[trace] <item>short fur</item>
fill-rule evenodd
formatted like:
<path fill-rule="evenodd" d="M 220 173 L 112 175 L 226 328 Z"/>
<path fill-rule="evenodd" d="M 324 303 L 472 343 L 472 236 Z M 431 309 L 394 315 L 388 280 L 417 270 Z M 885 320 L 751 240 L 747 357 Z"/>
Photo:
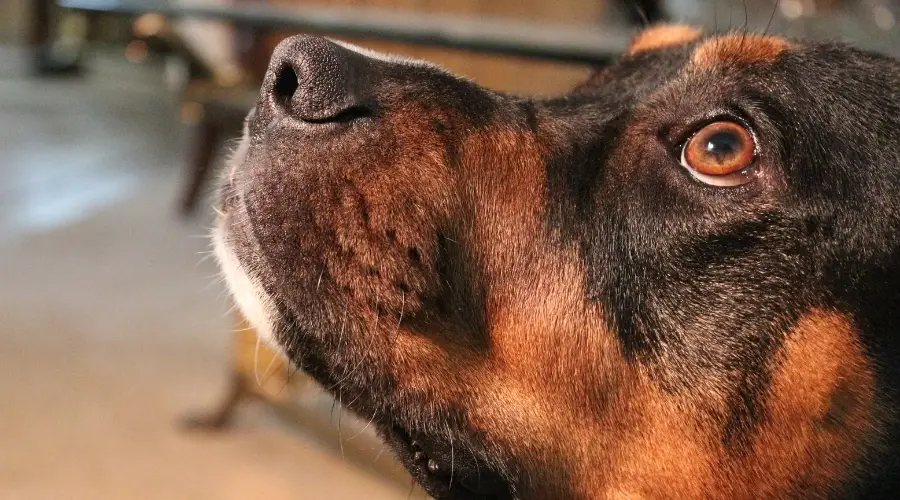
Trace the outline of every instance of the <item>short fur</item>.
<path fill-rule="evenodd" d="M 898 405 L 900 358 L 900 63 L 851 47 L 738 33 L 699 36 L 678 29 L 679 36 L 634 49 L 565 97 L 541 100 L 495 93 L 427 65 L 374 59 L 321 39 L 300 37 L 283 42 L 273 59 L 258 105 L 248 118 L 244 147 L 223 184 L 218 247 L 240 292 L 236 297 L 275 338 L 288 357 L 376 426 L 417 480 L 436 498 L 711 498 L 715 499 L 894 498 L 900 488 Z M 738 187 L 712 187 L 696 180 L 679 164 L 678 149 L 697 128 L 719 118 L 743 123 L 755 134 L 758 150 L 752 181 Z"/>

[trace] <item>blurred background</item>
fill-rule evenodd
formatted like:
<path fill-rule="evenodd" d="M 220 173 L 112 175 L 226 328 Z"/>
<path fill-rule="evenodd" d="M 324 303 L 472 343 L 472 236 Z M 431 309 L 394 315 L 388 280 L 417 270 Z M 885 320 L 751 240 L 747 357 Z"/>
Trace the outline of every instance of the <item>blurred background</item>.
<path fill-rule="evenodd" d="M 720 0 L 620 1 L 603 0 L 0 0 L 0 499 L 169 499 L 424 498 L 367 426 L 273 355 L 233 310 L 209 255 L 210 197 L 223 156 L 229 151 L 275 44 L 285 35 L 302 31 L 334 36 L 376 49 L 428 59 L 495 89 L 547 96 L 566 91 L 623 48 L 640 25 L 664 19 L 686 21 L 713 29 L 744 28 L 850 42 L 882 52 L 900 52 L 899 0 Z"/>

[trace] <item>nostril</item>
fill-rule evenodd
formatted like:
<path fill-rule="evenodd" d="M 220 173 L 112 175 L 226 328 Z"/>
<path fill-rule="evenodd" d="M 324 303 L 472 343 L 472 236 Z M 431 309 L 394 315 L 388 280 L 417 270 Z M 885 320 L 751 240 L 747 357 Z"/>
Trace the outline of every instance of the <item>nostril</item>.
<path fill-rule="evenodd" d="M 269 109 L 277 115 L 308 123 L 350 123 L 376 114 L 377 108 L 371 100 L 365 86 L 369 81 L 365 74 L 366 62 L 361 56 L 325 39 L 305 36 L 287 38 L 274 51 L 265 79 L 260 99 L 261 110 Z"/>
<path fill-rule="evenodd" d="M 363 105 L 353 105 L 337 112 L 332 115 L 321 118 L 307 118 L 303 120 L 310 123 L 346 123 L 361 118 L 372 116 L 374 113 L 372 109 Z"/>
<path fill-rule="evenodd" d="M 277 104 L 285 108 L 289 108 L 291 101 L 299 86 L 297 74 L 291 65 L 284 65 L 279 71 L 276 77 L 273 90 L 273 96 Z"/>

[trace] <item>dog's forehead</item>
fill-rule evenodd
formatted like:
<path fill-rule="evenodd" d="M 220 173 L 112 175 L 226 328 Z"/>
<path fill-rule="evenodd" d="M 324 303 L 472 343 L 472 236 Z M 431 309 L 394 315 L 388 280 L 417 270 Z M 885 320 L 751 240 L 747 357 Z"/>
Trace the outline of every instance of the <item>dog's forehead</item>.
<path fill-rule="evenodd" d="M 645 29 L 633 38 L 625 55 L 632 56 L 675 47 L 690 46 L 689 65 L 697 67 L 714 67 L 720 65 L 766 65 L 775 62 L 782 53 L 790 47 L 789 42 L 781 37 L 744 32 L 706 35 L 698 28 L 680 24 L 661 24 Z"/>
<path fill-rule="evenodd" d="M 689 100 L 702 101 L 703 95 L 724 97 L 737 88 L 732 84 L 739 83 L 738 87 L 762 82 L 758 77 L 765 75 L 763 81 L 786 71 L 792 71 L 790 65 L 781 64 L 789 52 L 801 52 L 800 47 L 780 37 L 746 32 L 704 33 L 699 28 L 678 24 L 663 24 L 650 27 L 634 36 L 629 46 L 615 63 L 600 69 L 586 82 L 574 90 L 571 94 L 587 96 L 587 102 L 598 101 L 606 108 L 629 109 L 640 103 L 661 100 L 671 103 L 681 102 L 685 96 Z M 695 102 L 688 108 L 695 108 L 703 102 Z"/>

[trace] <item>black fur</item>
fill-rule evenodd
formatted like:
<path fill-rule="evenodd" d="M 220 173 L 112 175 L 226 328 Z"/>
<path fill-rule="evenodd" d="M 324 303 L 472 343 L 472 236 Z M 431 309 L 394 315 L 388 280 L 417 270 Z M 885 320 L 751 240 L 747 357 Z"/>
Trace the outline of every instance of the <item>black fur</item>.
<path fill-rule="evenodd" d="M 227 192 L 225 209 L 241 213 L 226 228 L 235 253 L 278 306 L 277 339 L 292 359 L 363 416 L 374 420 L 416 478 L 438 498 L 522 498 L 555 492 L 555 498 L 577 496 L 563 456 L 521 456 L 492 441 L 474 427 L 464 390 L 455 404 L 402 387 L 388 360 L 401 327 L 426 339 L 460 361 L 459 370 L 475 369 L 492 354 L 490 295 L 503 286 L 524 286 L 531 275 L 505 276 L 502 284 L 486 270 L 471 236 L 488 215 L 476 211 L 480 189 L 462 144 L 472 135 L 506 128 L 539 143 L 544 172 L 543 238 L 561 251 L 574 247 L 585 273 L 587 299 L 601 308 L 628 363 L 644 366 L 668 394 L 709 393 L 727 401 L 723 422 L 717 440 L 734 457 L 747 452 L 761 423 L 768 420 L 764 403 L 786 333 L 812 308 L 850 315 L 876 371 L 876 399 L 885 411 L 882 445 L 863 450 L 866 460 L 855 477 L 835 478 L 836 498 L 893 498 L 900 490 L 900 435 L 895 416 L 900 393 L 900 63 L 841 45 L 819 45 L 796 41 L 771 64 L 699 66 L 690 57 L 702 40 L 624 57 L 567 96 L 538 101 L 493 93 L 429 67 L 375 61 L 326 45 L 354 74 L 352 100 L 340 106 L 368 110 L 347 120 L 326 119 L 315 129 L 284 114 L 271 99 L 276 77 L 270 77 L 250 126 L 250 153 Z M 745 124 L 757 139 L 756 180 L 735 188 L 712 187 L 695 180 L 679 163 L 680 146 L 702 125 L 721 118 Z M 421 190 L 407 187 L 408 170 L 398 186 L 389 185 L 395 169 L 434 161 L 447 168 L 448 187 L 438 189 L 423 176 Z M 439 462 L 441 474 L 432 474 L 414 458 L 416 449 Z M 280 57 L 305 57 L 305 38 Z M 459 463 L 455 482 L 445 474 L 450 452 Z M 378 226 L 380 210 L 393 210 L 390 225 Z M 353 205 L 351 220 L 339 219 L 336 210 Z M 406 120 L 390 129 L 383 122 L 401 114 Z M 377 314 L 354 313 L 356 301 Z M 535 250 L 522 250 L 518 258 L 527 263 Z M 589 383 L 584 375 L 569 381 L 574 385 Z"/>

